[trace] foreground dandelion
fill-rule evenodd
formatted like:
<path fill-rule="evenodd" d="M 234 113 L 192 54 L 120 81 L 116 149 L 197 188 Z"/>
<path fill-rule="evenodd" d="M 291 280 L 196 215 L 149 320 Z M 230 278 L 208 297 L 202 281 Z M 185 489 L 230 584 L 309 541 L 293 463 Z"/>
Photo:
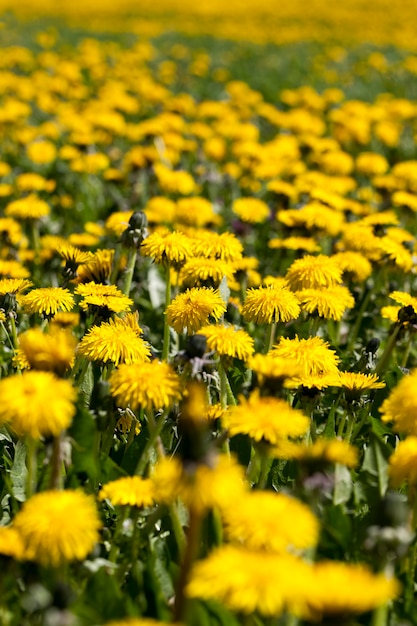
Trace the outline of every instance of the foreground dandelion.
<path fill-rule="evenodd" d="M 59 311 L 70 311 L 74 305 L 74 300 L 72 295 L 69 290 L 57 287 L 46 287 L 42 288 L 34 289 L 26 295 L 22 295 L 18 297 L 18 302 L 25 312 L 29 314 L 40 314 L 47 318 L 51 318 Z"/>
<path fill-rule="evenodd" d="M 381 419 L 385 422 L 393 422 L 394 431 L 398 432 L 405 433 L 417 436 L 417 397 L 415 391 L 417 384 L 417 370 L 413 370 L 410 374 L 403 377 L 397 386 L 393 389 L 388 397 L 384 401 L 379 409 L 382 414 Z"/>
<path fill-rule="evenodd" d="M 315 546 L 318 540 L 319 532 L 319 524 L 316 517 L 305 504 L 287 495 L 268 491 L 258 490 L 242 494 L 238 506 L 224 507 L 223 512 L 223 521 L 228 539 L 243 545 L 249 549 L 276 552 L 282 552 L 290 549 L 303 550 Z"/>
<path fill-rule="evenodd" d="M 140 327 L 136 329 L 129 325 L 128 320 L 120 318 L 116 318 L 103 323 L 98 326 L 93 326 L 81 340 L 77 349 L 78 354 L 85 357 L 90 360 L 105 363 L 110 362 L 117 366 L 121 363 L 141 363 L 150 360 L 151 353 L 149 344 L 140 337 Z"/>
<path fill-rule="evenodd" d="M 246 360 L 254 353 L 254 341 L 252 337 L 242 329 L 235 329 L 234 327 L 225 325 L 210 325 L 204 327 L 199 330 L 199 334 L 206 336 L 208 349 L 216 352 L 219 356 L 237 358 L 241 360 Z"/>
<path fill-rule="evenodd" d="M 181 386 L 179 377 L 168 363 L 155 360 L 148 363 L 123 364 L 110 376 L 110 388 L 111 394 L 116 400 L 119 406 L 124 407 L 130 406 L 134 411 L 139 407 L 146 409 L 158 409 L 167 408 L 181 397 Z"/>
<path fill-rule="evenodd" d="M 20 375 L 14 375 L 0 380 L 0 393 L 2 400 L 0 407 L 0 423 L 9 425 L 18 435 L 28 435 L 34 439 L 38 439 L 42 436 L 57 436 L 70 425 L 75 412 L 76 391 L 72 386 L 69 380 L 63 380 L 56 377 L 52 372 L 42 371 L 27 371 Z"/>
<path fill-rule="evenodd" d="M 348 308 L 352 308 L 355 304 L 355 300 L 347 288 L 341 285 L 333 285 L 335 286 L 319 289 L 305 289 L 295 292 L 301 304 L 301 308 L 309 314 L 316 314 L 320 317 L 326 319 L 332 319 L 339 322 Z"/>
<path fill-rule="evenodd" d="M 19 347 L 16 359 L 21 368 L 27 367 L 31 369 L 46 371 L 51 371 L 59 376 L 63 376 L 72 365 L 75 358 L 76 338 L 70 331 L 51 326 L 49 333 L 44 333 L 40 328 L 33 328 L 19 335 Z"/>
<path fill-rule="evenodd" d="M 110 285 L 98 284 L 90 281 L 89 283 L 81 284 L 77 286 L 74 292 L 82 297 L 80 307 L 85 311 L 89 310 L 94 311 L 100 310 L 105 312 L 120 313 L 130 310 L 133 302 L 130 298 L 126 296 L 114 285 Z"/>
<path fill-rule="evenodd" d="M 310 425 L 310 420 L 300 410 L 294 409 L 283 399 L 270 397 L 259 397 L 259 391 L 255 390 L 246 401 L 243 396 L 239 398 L 240 404 L 230 407 L 221 420 L 231 436 L 238 434 L 246 434 L 256 441 L 265 441 L 273 445 L 284 439 L 295 438 L 305 435 Z"/>
<path fill-rule="evenodd" d="M 171 233 L 167 231 L 156 231 L 147 237 L 143 242 L 141 246 L 140 251 L 143 256 L 152 257 L 156 263 L 164 265 L 171 265 L 177 269 L 183 265 L 193 254 L 191 239 L 184 234 L 176 231 Z"/>
<path fill-rule="evenodd" d="M 286 322 L 296 319 L 300 313 L 300 306 L 298 298 L 288 289 L 284 287 L 267 286 L 248 290 L 245 301 L 242 308 L 242 317 L 247 321 L 252 321 L 259 324 L 270 324 L 278 322 Z"/>
<path fill-rule="evenodd" d="M 209 322 L 209 317 L 218 320 L 226 312 L 226 307 L 222 298 L 219 292 L 209 288 L 193 288 L 177 296 L 166 309 L 167 322 L 176 332 L 181 333 L 185 330 L 189 333 L 194 333 Z"/>
<path fill-rule="evenodd" d="M 296 336 L 294 339 L 282 338 L 270 353 L 274 356 L 288 359 L 298 364 L 301 370 L 300 377 L 317 376 L 323 376 L 329 374 L 338 375 L 339 372 L 337 367 L 340 360 L 334 350 L 330 349 L 330 344 L 319 337 L 311 337 L 307 339 L 300 339 Z"/>
<path fill-rule="evenodd" d="M 58 567 L 68 561 L 85 559 L 99 540 L 99 531 L 101 524 L 93 497 L 78 491 L 46 491 L 32 496 L 23 506 L 14 519 L 14 527 L 18 532 L 23 542 L 25 559 L 35 561 L 46 567 Z"/>

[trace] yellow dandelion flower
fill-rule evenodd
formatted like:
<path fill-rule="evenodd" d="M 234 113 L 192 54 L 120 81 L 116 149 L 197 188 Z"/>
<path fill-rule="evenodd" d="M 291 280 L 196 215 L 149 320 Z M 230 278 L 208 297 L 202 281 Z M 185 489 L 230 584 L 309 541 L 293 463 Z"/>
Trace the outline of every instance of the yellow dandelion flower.
<path fill-rule="evenodd" d="M 295 556 L 287 553 L 274 554 L 263 551 L 256 551 L 230 545 L 226 545 L 212 551 L 207 558 L 195 563 L 186 590 L 188 597 L 216 600 L 232 610 L 247 614 L 259 613 L 266 616 L 278 616 L 286 610 L 299 614 L 299 607 L 303 605 L 306 590 L 313 583 L 311 566 Z"/>
<path fill-rule="evenodd" d="M 62 377 L 71 366 L 74 360 L 76 343 L 76 339 L 70 331 L 62 330 L 56 327 L 51 327 L 48 334 L 43 332 L 38 328 L 33 328 L 19 335 L 19 345 L 18 356 L 21 355 L 26 367 L 36 370 L 51 371 Z"/>
<path fill-rule="evenodd" d="M 323 231 L 331 236 L 336 236 L 341 232 L 344 226 L 345 220 L 343 213 L 334 209 L 330 208 L 319 202 L 313 202 L 299 209 L 291 209 L 279 210 L 276 217 L 278 221 L 289 227 L 304 227 L 311 231 Z"/>
<path fill-rule="evenodd" d="M 4 212 L 6 216 L 18 219 L 38 220 L 49 215 L 51 210 L 49 205 L 35 195 L 31 194 L 21 199 L 13 201 L 7 205 Z"/>
<path fill-rule="evenodd" d="M 243 246 L 239 239 L 232 233 L 226 232 L 220 234 L 206 230 L 196 234 L 192 242 L 194 255 L 198 257 L 217 259 L 230 263 L 238 261 L 242 258 L 243 252 Z"/>
<path fill-rule="evenodd" d="M 157 409 L 166 408 L 181 398 L 181 385 L 179 377 L 168 363 L 155 360 L 148 363 L 123 364 L 110 376 L 110 392 L 120 407 L 130 407 L 134 410 L 140 407 L 147 409 Z"/>
<path fill-rule="evenodd" d="M 23 309 L 25 313 L 32 314 L 36 313 L 47 317 L 51 317 L 61 310 L 70 311 L 74 305 L 74 300 L 72 295 L 69 290 L 57 287 L 46 287 L 33 290 L 27 294 L 18 297 L 18 302 Z"/>
<path fill-rule="evenodd" d="M 193 196 L 195 197 L 184 198 L 178 199 L 175 210 L 175 220 L 177 223 L 202 228 L 210 224 L 217 225 L 221 224 L 222 218 L 214 210 L 212 203 L 204 197 Z"/>
<path fill-rule="evenodd" d="M 337 367 L 340 360 L 334 351 L 330 349 L 330 344 L 319 337 L 311 337 L 307 339 L 299 339 L 296 335 L 295 339 L 281 338 L 278 344 L 273 349 L 271 353 L 275 356 L 295 361 L 299 366 L 304 376 L 332 374 L 338 375 L 339 371 Z"/>
<path fill-rule="evenodd" d="M 147 203 L 143 210 L 147 217 L 149 224 L 170 224 L 174 222 L 177 206 L 173 200 L 162 196 L 153 196 Z"/>
<path fill-rule="evenodd" d="M 7 278 L 3 279 L 0 279 L 0 296 L 4 296 L 7 294 L 15 295 L 24 291 L 33 285 L 32 281 L 22 278 Z"/>
<path fill-rule="evenodd" d="M 382 414 L 381 419 L 385 422 L 393 422 L 395 431 L 406 433 L 417 436 L 417 397 L 415 391 L 417 383 L 417 370 L 413 370 L 409 375 L 404 376 L 390 394 L 384 401 L 379 409 Z"/>
<path fill-rule="evenodd" d="M 341 320 L 346 310 L 354 306 L 355 301 L 352 295 L 346 287 L 341 285 L 334 285 L 330 287 L 305 289 L 296 292 L 296 296 L 301 304 L 301 308 L 309 314 L 316 314 L 321 317 L 327 319 L 332 319 L 337 321 Z"/>
<path fill-rule="evenodd" d="M 149 344 L 142 339 L 139 332 L 133 328 L 123 318 L 116 318 L 103 323 L 98 326 L 93 326 L 81 340 L 76 351 L 81 355 L 92 361 L 99 361 L 105 363 L 111 362 L 117 366 L 121 363 L 142 363 L 150 359 L 151 353 Z"/>
<path fill-rule="evenodd" d="M 156 464 L 151 478 L 155 488 L 155 501 L 163 503 L 171 503 L 179 497 L 188 508 L 192 508 L 201 514 L 209 509 L 216 508 L 222 510 L 231 506 L 231 502 L 238 503 L 244 492 L 249 488 L 245 480 L 243 468 L 234 458 L 227 455 L 219 455 L 211 461 L 210 465 L 200 464 L 194 472 L 185 471 L 183 465 L 175 458 L 161 460 Z"/>
<path fill-rule="evenodd" d="M 294 459 L 304 463 L 313 465 L 332 464 L 341 464 L 354 469 L 358 464 L 358 449 L 343 440 L 337 439 L 325 439 L 321 438 L 310 444 L 287 441 L 282 441 L 274 448 L 273 452 L 278 458 L 285 459 Z"/>
<path fill-rule="evenodd" d="M 232 326 L 220 325 L 209 325 L 199 329 L 199 334 L 205 335 L 207 339 L 207 346 L 209 351 L 215 351 L 219 356 L 237 358 L 244 361 L 248 359 L 254 352 L 254 341 L 250 335 L 241 329 L 236 329 Z"/>
<path fill-rule="evenodd" d="M 394 323 L 398 322 L 398 315 L 402 307 L 398 306 L 386 306 L 381 308 L 381 316 L 385 319 L 387 319 Z"/>
<path fill-rule="evenodd" d="M 396 241 L 388 236 L 380 238 L 380 248 L 383 254 L 400 269 L 405 272 L 410 272 L 415 265 L 415 262 L 412 253 L 402 245 L 402 243 Z"/>
<path fill-rule="evenodd" d="M 2 241 L 9 245 L 14 246 L 18 246 L 22 238 L 22 228 L 19 222 L 18 222 L 12 218 L 4 217 L 0 217 L 0 232 Z"/>
<path fill-rule="evenodd" d="M 104 249 L 102 250 L 98 250 L 92 255 L 90 259 L 78 267 L 76 282 L 79 283 L 88 283 L 92 282 L 105 284 L 109 281 L 113 267 L 114 250 Z"/>
<path fill-rule="evenodd" d="M 57 567 L 68 561 L 85 559 L 99 540 L 99 531 L 101 524 L 96 508 L 94 498 L 79 491 L 46 491 L 35 495 L 25 502 L 22 508 L 17 514 L 14 520 L 14 526 L 22 539 L 24 546 L 24 558 L 38 562 L 42 565 Z"/>
<path fill-rule="evenodd" d="M 283 239 L 275 238 L 271 239 L 268 243 L 268 247 L 272 249 L 281 249 L 296 250 L 305 251 L 311 253 L 318 252 L 320 251 L 320 247 L 314 239 L 310 237 L 303 237 L 291 236 Z"/>
<path fill-rule="evenodd" d="M 370 374 L 347 372 L 340 372 L 339 375 L 340 385 L 344 388 L 347 395 L 351 398 L 359 397 L 360 394 L 369 390 L 376 389 L 381 389 L 385 387 L 385 383 L 383 381 L 379 381 L 378 375 L 374 374 Z"/>
<path fill-rule="evenodd" d="M 115 506 L 120 505 L 124 506 L 126 505 L 140 507 L 151 507 L 154 503 L 154 489 L 152 479 L 144 479 L 138 476 L 129 476 L 115 480 L 104 485 L 98 495 L 98 500 L 103 500 L 107 499 Z"/>
<path fill-rule="evenodd" d="M 415 485 L 417 482 L 417 436 L 409 436 L 404 440 L 399 442 L 394 452 L 389 459 L 389 474 L 391 482 L 394 487 L 400 487 L 403 482 L 407 482 L 411 485 Z"/>
<path fill-rule="evenodd" d="M 335 621 L 338 615 L 342 617 L 350 614 L 357 614 L 369 611 L 385 604 L 396 597 L 400 591 L 400 585 L 396 579 L 387 577 L 383 574 L 374 574 L 366 565 L 327 561 L 323 561 L 313 565 L 312 569 L 313 579 L 310 591 L 306 598 L 307 611 L 312 615 L 313 619 L 321 619 L 323 615 L 331 615 Z"/>
<path fill-rule="evenodd" d="M 70 267 L 78 267 L 78 265 L 84 264 L 92 260 L 94 254 L 88 251 L 83 251 L 70 244 L 58 245 L 57 250 L 58 254 L 63 258 Z"/>
<path fill-rule="evenodd" d="M 249 491 L 242 495 L 239 501 L 239 506 L 232 505 L 222 510 L 222 516 L 225 527 L 225 532 L 229 540 L 237 542 L 250 549 L 282 552 L 291 549 L 302 550 L 313 547 L 317 544 L 319 532 L 319 522 L 308 506 L 285 494 L 268 491 Z"/>
<path fill-rule="evenodd" d="M 403 307 L 411 306 L 417 315 L 417 298 L 406 292 L 394 291 L 388 296 Z"/>
<path fill-rule="evenodd" d="M 311 389 L 322 390 L 328 387 L 340 387 L 340 380 L 334 371 L 329 373 L 313 374 L 298 374 L 285 380 L 284 387 L 291 389 L 299 387 L 303 387 L 307 389 Z"/>
<path fill-rule="evenodd" d="M 11 428 L 19 435 L 28 435 L 36 439 L 42 436 L 58 435 L 69 426 L 75 413 L 75 406 L 76 392 L 69 381 L 60 379 L 50 372 L 38 371 L 29 371 L 22 374 L 17 374 L 0 380 L 0 393 L 2 400 L 0 408 L 0 422 L 4 424 L 10 424 Z"/>
<path fill-rule="evenodd" d="M 129 221 L 133 214 L 133 211 L 120 211 L 116 212 L 113 212 L 107 219 L 105 223 L 105 227 L 107 231 L 119 237 L 120 237 L 129 225 Z"/>
<path fill-rule="evenodd" d="M 58 312 L 54 317 L 51 324 L 63 329 L 68 328 L 66 329 L 72 328 L 78 325 L 80 321 L 80 317 L 79 313 L 73 312 Z"/>
<path fill-rule="evenodd" d="M 272 286 L 266 286 L 248 290 L 246 294 L 246 298 L 242 308 L 241 314 L 246 321 L 251 321 L 260 324 L 271 324 L 277 322 L 287 322 L 297 318 L 300 313 L 300 307 L 298 299 L 289 289 Z"/>
<path fill-rule="evenodd" d="M 232 210 L 242 221 L 255 224 L 265 222 L 268 218 L 270 214 L 270 210 L 267 204 L 263 201 L 257 198 L 249 197 L 251 198 L 239 198 L 232 203 Z"/>
<path fill-rule="evenodd" d="M 0 276 L 3 276 L 13 278 L 29 278 L 30 274 L 29 270 L 23 266 L 20 262 L 12 260 L 0 259 Z"/>
<path fill-rule="evenodd" d="M 234 268 L 232 264 L 226 262 L 221 259 L 197 257 L 189 259 L 182 268 L 180 274 L 180 280 L 186 284 L 197 286 L 203 283 L 209 282 L 215 286 L 218 286 L 225 276 L 228 282 L 233 281 Z"/>
<path fill-rule="evenodd" d="M 372 274 L 372 266 L 369 260 L 359 252 L 351 251 L 347 251 L 343 252 L 340 252 L 330 257 L 339 264 L 343 272 L 351 275 L 353 279 L 361 282 L 366 280 Z"/>
<path fill-rule="evenodd" d="M 193 256 L 192 243 L 189 237 L 180 232 L 156 231 L 147 237 L 143 242 L 140 248 L 141 255 L 154 258 L 155 262 L 159 264 L 171 264 L 177 268 L 181 267 L 189 258 Z"/>
<path fill-rule="evenodd" d="M 79 284 L 74 292 L 82 297 L 80 307 L 84 310 L 97 308 L 107 310 L 116 313 L 120 313 L 128 311 L 133 304 L 133 302 L 129 297 L 125 296 L 121 290 L 115 285 L 108 285 L 92 282 L 83 284 Z"/>
<path fill-rule="evenodd" d="M 302 258 L 295 260 L 289 268 L 285 277 L 291 290 L 296 291 L 307 289 L 320 289 L 324 287 L 330 287 L 342 282 L 342 269 L 332 258 L 324 255 L 312 256 L 309 255 Z"/>
<path fill-rule="evenodd" d="M 0 527 L 0 555 L 4 556 L 8 556 L 18 560 L 22 559 L 24 550 L 24 547 L 22 539 L 19 533 L 14 526 L 7 526 L 3 527 Z"/>
<path fill-rule="evenodd" d="M 238 405 L 229 407 L 223 416 L 222 423 L 232 437 L 237 434 L 247 434 L 256 441 L 265 441 L 271 444 L 276 444 L 282 439 L 300 437 L 308 431 L 310 424 L 310 419 L 297 409 L 293 409 L 284 399 L 271 397 L 261 397 L 257 389 L 246 399 L 241 395 Z"/>
<path fill-rule="evenodd" d="M 210 316 L 217 321 L 226 311 L 226 307 L 222 298 L 219 292 L 209 288 L 192 288 L 181 294 L 176 297 L 167 308 L 165 313 L 167 317 L 168 324 L 173 327 L 176 332 L 181 333 L 185 330 L 189 333 L 195 333 L 203 326 L 209 323 Z"/>
<path fill-rule="evenodd" d="M 270 381 L 272 385 L 276 385 L 278 381 L 283 381 L 288 378 L 293 377 L 300 373 L 300 367 L 295 360 L 293 361 L 287 358 L 282 358 L 274 356 L 271 352 L 267 354 L 256 353 L 247 362 L 247 367 L 253 371 L 256 374 L 259 385 L 262 386 Z"/>
<path fill-rule="evenodd" d="M 110 621 L 112 622 L 106 622 L 105 626 L 166 626 L 166 622 L 159 621 L 151 618 L 139 618 L 130 617 L 120 620 Z M 179 626 L 179 624 L 172 623 L 172 626 Z"/>

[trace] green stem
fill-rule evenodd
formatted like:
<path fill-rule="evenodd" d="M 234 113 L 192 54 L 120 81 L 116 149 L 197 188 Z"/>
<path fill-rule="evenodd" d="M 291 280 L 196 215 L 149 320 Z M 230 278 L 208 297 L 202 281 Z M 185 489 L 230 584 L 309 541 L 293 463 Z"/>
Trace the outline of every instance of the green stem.
<path fill-rule="evenodd" d="M 127 265 L 124 272 L 122 290 L 125 295 L 129 296 L 131 288 L 132 280 L 136 262 L 137 254 L 137 249 L 131 247 L 128 251 L 128 256 Z"/>
<path fill-rule="evenodd" d="M 344 438 L 347 443 L 350 443 L 354 426 L 355 426 L 357 417 L 355 413 L 350 412 L 348 424 Z"/>
<path fill-rule="evenodd" d="M 116 524 L 115 531 L 113 537 L 110 551 L 108 557 L 108 561 L 115 563 L 119 552 L 118 540 L 123 530 L 123 526 L 126 519 L 127 519 L 130 507 L 126 506 L 123 507 Z"/>
<path fill-rule="evenodd" d="M 371 298 L 373 292 L 373 288 L 367 289 L 365 285 L 365 290 L 360 306 L 359 310 L 355 317 L 355 322 L 349 334 L 349 339 L 347 347 L 347 351 L 351 351 L 353 348 L 356 340 L 361 328 L 363 316 L 367 308 Z"/>
<path fill-rule="evenodd" d="M 277 326 L 277 322 L 272 322 L 274 323 L 269 324 L 267 329 L 265 343 L 265 353 L 268 353 L 272 348 L 274 344 Z"/>
<path fill-rule="evenodd" d="M 388 340 L 384 351 L 375 369 L 375 373 L 378 374 L 384 372 L 388 365 L 394 348 L 395 346 L 398 334 L 401 328 L 401 324 L 397 324 L 394 328 Z"/>
<path fill-rule="evenodd" d="M 226 409 L 228 405 L 236 405 L 237 403 L 232 390 L 227 376 L 226 369 L 226 364 L 223 358 L 220 358 L 219 363 L 220 387 L 220 403 L 222 408 Z"/>
<path fill-rule="evenodd" d="M 149 437 L 146 443 L 141 456 L 138 463 L 135 471 L 135 475 L 142 475 L 146 467 L 148 460 L 149 454 L 151 450 L 154 446 L 160 434 L 165 423 L 166 415 L 164 411 L 155 422 L 153 415 L 148 414 L 148 424 L 150 432 Z"/>
<path fill-rule="evenodd" d="M 59 490 L 63 488 L 62 461 L 63 463 L 62 454 L 62 440 L 60 435 L 54 437 L 51 461 L 51 469 L 50 484 L 50 488 Z"/>
<path fill-rule="evenodd" d="M 163 341 L 162 360 L 168 361 L 170 349 L 170 327 L 167 321 L 167 317 L 168 316 L 164 315 L 164 322 Z M 166 271 L 166 283 L 165 306 L 165 312 L 171 302 L 171 276 L 170 267 L 168 264 Z"/>
<path fill-rule="evenodd" d="M 340 420 L 336 436 L 339 438 L 342 438 L 345 426 L 348 416 L 348 410 L 346 409 L 343 414 Z"/>
<path fill-rule="evenodd" d="M 16 324 L 15 318 L 13 314 L 12 313 L 9 317 L 10 321 L 10 326 L 12 334 L 12 340 L 15 353 L 18 349 L 18 340 Z"/>
<path fill-rule="evenodd" d="M 186 600 L 185 589 L 189 579 L 193 563 L 198 555 L 201 530 L 201 516 L 199 512 L 191 508 L 188 528 L 187 533 L 185 550 L 183 556 L 179 578 L 177 584 L 175 599 L 174 612 L 173 619 L 174 623 L 181 623 L 184 618 L 186 606 Z"/>
<path fill-rule="evenodd" d="M 386 603 L 381 606 L 374 609 L 371 622 L 371 626 L 387 626 L 389 622 L 388 604 Z"/>
<path fill-rule="evenodd" d="M 38 441 L 29 436 L 25 439 L 26 447 L 26 454 L 27 452 L 26 461 L 27 468 L 26 485 L 26 499 L 28 499 L 35 493 L 36 489 L 37 460 L 37 453 Z"/>
<path fill-rule="evenodd" d="M 263 451 L 260 455 L 260 470 L 259 477 L 257 485 L 257 489 L 264 489 L 266 486 L 269 473 L 271 467 L 272 459 Z"/>
<path fill-rule="evenodd" d="M 172 526 L 173 532 L 180 554 L 184 553 L 186 541 L 184 530 L 180 520 L 178 509 L 178 505 L 174 503 L 169 506 L 169 511 L 171 519 Z"/>

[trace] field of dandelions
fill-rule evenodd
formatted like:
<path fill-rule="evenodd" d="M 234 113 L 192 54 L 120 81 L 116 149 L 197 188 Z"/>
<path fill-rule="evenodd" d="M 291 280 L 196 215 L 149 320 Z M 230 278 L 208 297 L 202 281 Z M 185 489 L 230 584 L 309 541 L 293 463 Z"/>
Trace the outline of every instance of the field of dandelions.
<path fill-rule="evenodd" d="M 143 2 L 143 16 L 131 1 L 96 4 L 94 0 L 58 5 L 48 0 L 23 3 L 18 17 L 8 12 L 13 4 L 2 0 L 0 27 L 0 622 L 1 626 L 312 626 L 411 626 L 416 624 L 417 508 L 417 58 L 414 4 L 407 0 L 394 10 L 386 0 L 376 0 L 371 13 L 357 0 L 338 6 L 316 0 L 313 13 L 299 0 L 283 8 L 266 1 L 233 3 L 162 0 L 157 6 Z"/>

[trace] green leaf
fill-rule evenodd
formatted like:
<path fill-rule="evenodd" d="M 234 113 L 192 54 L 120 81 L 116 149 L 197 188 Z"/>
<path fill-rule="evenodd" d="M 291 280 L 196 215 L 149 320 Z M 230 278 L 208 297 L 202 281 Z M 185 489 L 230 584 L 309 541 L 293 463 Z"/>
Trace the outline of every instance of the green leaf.
<path fill-rule="evenodd" d="M 376 479 L 380 496 L 383 497 L 388 487 L 389 476 L 388 475 L 388 459 L 391 453 L 391 448 L 374 434 L 370 432 L 370 443 L 365 450 L 364 459 L 362 467 L 362 471 L 366 472 Z"/>
<path fill-rule="evenodd" d="M 345 466 L 340 464 L 336 464 L 335 469 L 335 482 L 333 496 L 333 501 L 334 505 L 339 505 L 348 502 L 352 494 L 353 485 L 352 482 L 352 478 L 349 470 Z"/>
<path fill-rule="evenodd" d="M 10 471 L 10 475 L 13 488 L 13 495 L 17 501 L 22 502 L 26 501 L 26 479 L 27 475 L 26 458 L 26 446 L 22 441 L 18 441 L 15 448 L 14 462 Z"/>

